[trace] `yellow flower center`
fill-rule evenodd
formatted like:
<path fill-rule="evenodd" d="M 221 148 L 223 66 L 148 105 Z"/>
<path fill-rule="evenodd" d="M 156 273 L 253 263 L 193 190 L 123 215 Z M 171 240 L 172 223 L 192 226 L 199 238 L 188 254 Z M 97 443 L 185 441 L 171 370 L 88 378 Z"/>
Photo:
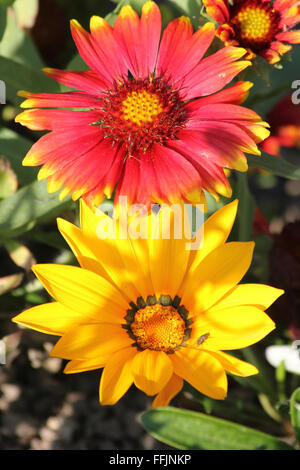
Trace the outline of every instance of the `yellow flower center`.
<path fill-rule="evenodd" d="M 144 308 L 140 309 L 135 313 L 134 320 L 131 324 L 130 328 L 136 340 L 137 345 L 142 349 L 150 349 L 158 351 L 173 352 L 183 341 L 185 334 L 186 325 L 184 320 L 178 312 L 172 305 L 166 306 L 158 304 L 153 305 L 149 305 Z"/>
<path fill-rule="evenodd" d="M 152 122 L 155 117 L 162 113 L 164 108 L 163 107 L 158 96 L 154 93 L 151 93 L 145 90 L 138 91 L 132 91 L 126 98 L 122 103 L 123 118 L 127 121 L 131 121 L 140 127 L 143 123 Z"/>
<path fill-rule="evenodd" d="M 270 31 L 272 23 L 269 13 L 264 9 L 257 7 L 247 7 L 238 13 L 235 19 L 236 22 L 239 23 L 239 27 L 241 35 L 248 39 L 261 39 L 267 36 Z"/>

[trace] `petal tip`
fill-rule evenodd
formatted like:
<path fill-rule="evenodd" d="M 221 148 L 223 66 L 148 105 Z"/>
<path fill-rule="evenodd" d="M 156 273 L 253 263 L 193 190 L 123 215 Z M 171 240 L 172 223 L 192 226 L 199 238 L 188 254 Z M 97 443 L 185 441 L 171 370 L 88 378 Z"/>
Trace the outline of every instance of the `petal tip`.
<path fill-rule="evenodd" d="M 155 9 L 159 8 L 158 7 L 155 2 L 149 0 L 143 5 L 142 9 L 142 13 L 147 14 Z"/>
<path fill-rule="evenodd" d="M 123 6 L 119 14 L 119 18 L 123 19 L 124 18 L 128 17 L 135 18 L 137 15 L 133 8 L 129 5 L 124 5 L 126 6 Z"/>

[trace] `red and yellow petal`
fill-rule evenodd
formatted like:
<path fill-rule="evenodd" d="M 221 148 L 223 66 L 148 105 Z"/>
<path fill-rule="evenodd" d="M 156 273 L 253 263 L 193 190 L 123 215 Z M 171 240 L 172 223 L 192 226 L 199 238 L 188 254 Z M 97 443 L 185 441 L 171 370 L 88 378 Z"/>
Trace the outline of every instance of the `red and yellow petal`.
<path fill-rule="evenodd" d="M 238 45 L 238 42 L 235 41 L 235 32 L 233 28 L 228 24 L 223 24 L 217 29 L 216 33 L 217 37 L 228 46 Z"/>
<path fill-rule="evenodd" d="M 229 4 L 228 0 L 203 0 L 203 3 L 209 16 L 211 16 L 217 23 L 221 24 L 225 23 L 229 21 Z"/>
<path fill-rule="evenodd" d="M 227 47 L 220 50 L 214 54 L 205 58 L 189 73 L 180 81 L 182 86 L 184 85 L 186 89 L 184 96 L 186 100 L 209 95 L 218 91 L 225 87 L 231 80 L 243 70 L 252 64 L 248 61 L 238 60 L 245 55 L 246 51 L 245 49 L 236 47 Z"/>
<path fill-rule="evenodd" d="M 84 91 L 85 92 L 90 95 L 99 96 L 101 92 L 105 91 L 107 87 L 105 83 L 100 78 L 97 73 L 91 70 L 83 71 L 65 71 L 57 69 L 51 68 L 44 68 L 43 72 L 50 77 L 60 83 L 68 87 Z"/>
<path fill-rule="evenodd" d="M 87 126 L 99 120 L 100 115 L 99 111 L 74 111 L 58 109 L 29 109 L 16 116 L 15 121 L 32 130 L 49 130 L 72 129 L 75 127 Z"/>
<path fill-rule="evenodd" d="M 84 126 L 77 128 L 67 128 L 59 131 L 55 131 L 48 133 L 40 138 L 31 148 L 23 160 L 23 165 L 28 166 L 33 166 L 40 165 L 45 163 L 50 171 L 51 166 L 56 170 L 57 170 L 84 154 L 91 149 L 96 146 L 99 142 L 103 140 L 103 135 L 99 129 L 94 126 Z M 47 177 L 51 172 L 43 175 L 43 178 Z M 66 141 L 69 144 L 66 146 Z"/>
<path fill-rule="evenodd" d="M 152 74 L 154 71 L 158 50 L 161 31 L 161 15 L 158 7 L 153 1 L 148 1 L 143 6 L 142 11 L 141 20 L 131 6 L 127 5 L 122 8 L 119 15 L 114 24 L 114 33 L 117 40 L 122 46 L 124 55 L 128 68 L 136 79 L 139 77 L 144 78 Z"/>
<path fill-rule="evenodd" d="M 85 93 L 76 91 L 61 93 L 33 93 L 26 91 L 22 90 L 18 92 L 19 96 L 27 98 L 20 106 L 22 108 L 32 108 L 37 107 L 54 108 L 58 107 L 65 108 L 95 108 L 99 107 L 99 98 L 95 96 Z"/>
<path fill-rule="evenodd" d="M 157 73 L 168 77 L 172 77 L 172 80 L 177 81 L 193 70 L 203 57 L 213 40 L 215 31 L 214 23 L 208 22 L 194 34 L 190 20 L 186 17 L 181 17 L 174 20 L 168 25 L 163 34 L 157 62 Z"/>
<path fill-rule="evenodd" d="M 92 16 L 90 23 L 91 36 L 90 39 L 97 53 L 105 63 L 109 64 L 110 73 L 112 74 L 115 80 L 123 78 L 127 73 L 127 66 L 122 54 L 120 54 L 120 45 L 114 35 L 113 27 L 107 23 L 105 19 L 97 16 Z"/>
<path fill-rule="evenodd" d="M 277 34 L 276 37 L 277 40 L 280 41 L 286 42 L 290 44 L 296 44 L 300 43 L 300 30 L 294 30 L 292 31 L 287 31 Z M 281 54 L 285 52 L 280 52 L 284 50 L 286 53 L 286 47 L 289 47 L 282 45 L 280 50 L 279 51 Z M 287 49 L 290 50 L 290 49 L 291 48 Z"/>
<path fill-rule="evenodd" d="M 225 103 L 238 105 L 244 102 L 248 98 L 250 88 L 253 86 L 253 83 L 248 81 L 239 81 L 232 86 L 228 87 L 223 90 L 209 96 L 205 97 L 199 99 L 199 106 L 202 106 L 210 104 L 218 104 L 220 103 L 225 104 Z"/>
<path fill-rule="evenodd" d="M 92 70 L 96 72 L 100 79 L 104 83 L 109 87 L 113 84 L 114 80 L 119 78 L 115 76 L 113 69 L 111 70 L 107 62 L 105 62 L 103 55 L 98 53 L 97 46 L 94 42 L 90 34 L 79 24 L 77 20 L 71 20 L 70 27 L 71 25 L 71 32 L 72 36 L 80 55 L 84 61 Z"/>

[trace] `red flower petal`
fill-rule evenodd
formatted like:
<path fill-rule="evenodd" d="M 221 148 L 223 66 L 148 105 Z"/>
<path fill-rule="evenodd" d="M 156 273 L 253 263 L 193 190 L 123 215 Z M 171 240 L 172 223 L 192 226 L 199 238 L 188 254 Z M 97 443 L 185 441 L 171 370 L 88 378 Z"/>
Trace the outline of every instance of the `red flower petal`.
<path fill-rule="evenodd" d="M 288 31 L 277 34 L 276 37 L 279 41 L 283 41 L 292 44 L 296 44 L 300 43 L 300 30 L 295 30 L 291 31 Z"/>
<path fill-rule="evenodd" d="M 208 15 L 212 17 L 216 22 L 220 24 L 225 23 L 229 21 L 229 4 L 228 0 L 203 0 L 203 4 L 205 5 Z"/>
<path fill-rule="evenodd" d="M 185 99 L 192 99 L 201 96 L 206 96 L 216 92 L 223 88 L 239 73 L 251 64 L 251 62 L 245 61 L 236 61 L 239 59 L 246 53 L 245 49 L 232 47 L 227 47 L 220 50 L 216 53 L 204 59 L 188 74 L 184 78 L 181 83 L 184 88 L 185 94 Z"/>
<path fill-rule="evenodd" d="M 122 8 L 120 13 L 114 24 L 114 30 L 115 36 L 122 46 L 128 68 L 136 78 L 144 78 L 153 73 L 156 61 L 161 31 L 161 17 L 159 7 L 153 2 L 146 2 L 142 9 L 142 15 L 140 20 L 135 11 L 129 5 Z"/>
<path fill-rule="evenodd" d="M 75 111 L 56 109 L 29 109 L 20 114 L 16 117 L 15 121 L 18 122 L 32 130 L 59 130 L 65 128 L 71 128 L 89 125 L 99 120 L 100 111 Z"/>
<path fill-rule="evenodd" d="M 93 72 L 92 70 L 84 71 L 64 71 L 57 69 L 46 68 L 42 70 L 47 74 L 47 75 L 55 80 L 60 83 L 71 88 L 79 89 L 89 94 L 94 95 L 98 95 L 107 88 L 105 82 L 101 81 L 97 73 Z"/>
<path fill-rule="evenodd" d="M 17 95 L 28 98 L 20 105 L 22 109 L 23 108 L 44 107 L 58 107 L 81 108 L 92 108 L 99 107 L 99 99 L 94 96 L 79 92 L 53 93 L 32 93 L 25 91 L 19 91 Z"/>
<path fill-rule="evenodd" d="M 164 76 L 168 79 L 170 77 L 173 81 L 177 81 L 193 70 L 200 61 L 213 41 L 215 30 L 213 23 L 207 23 L 194 34 L 189 18 L 184 17 L 171 21 L 163 33 L 157 64 L 157 73 Z"/>

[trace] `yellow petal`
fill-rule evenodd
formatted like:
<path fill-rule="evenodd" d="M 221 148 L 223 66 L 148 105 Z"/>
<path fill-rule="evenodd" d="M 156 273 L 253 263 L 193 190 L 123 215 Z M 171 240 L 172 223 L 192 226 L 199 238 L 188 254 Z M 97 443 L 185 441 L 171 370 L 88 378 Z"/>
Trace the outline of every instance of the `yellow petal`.
<path fill-rule="evenodd" d="M 128 308 L 128 303 L 117 289 L 105 279 L 90 271 L 78 267 L 62 265 L 40 264 L 42 265 L 35 265 L 32 269 L 49 293 L 53 297 L 67 307 L 81 313 L 87 317 L 92 318 L 96 321 L 122 322 Z"/>
<path fill-rule="evenodd" d="M 179 393 L 182 388 L 183 384 L 183 379 L 175 374 L 173 374 L 171 378 L 167 384 L 155 398 L 152 404 L 152 408 L 158 407 L 167 406 L 174 397 Z"/>
<path fill-rule="evenodd" d="M 226 371 L 232 374 L 244 377 L 246 377 L 257 374 L 259 373 L 258 369 L 253 365 L 246 362 L 240 360 L 230 355 L 220 351 L 216 352 L 217 351 L 208 351 L 211 355 L 215 357 L 222 365 Z"/>
<path fill-rule="evenodd" d="M 185 283 L 185 289 L 182 296 L 182 303 L 190 311 L 191 315 L 196 315 L 208 309 L 223 297 L 229 291 L 238 284 L 247 271 L 251 263 L 254 246 L 254 242 L 231 242 L 217 248 L 203 259 L 194 271 L 188 274 Z"/>
<path fill-rule="evenodd" d="M 94 254 L 94 258 L 99 262 L 111 280 L 115 283 L 128 299 L 135 301 L 140 296 L 146 297 L 153 293 L 149 272 L 147 245 L 146 240 L 141 239 L 133 240 L 128 234 L 130 219 L 127 220 L 127 214 L 122 216 L 118 220 L 112 219 L 99 211 L 94 212 L 83 202 L 81 202 L 81 226 L 84 236 Z"/>
<path fill-rule="evenodd" d="M 206 351 L 200 350 L 184 349 L 182 348 L 171 356 L 174 367 L 174 372 L 189 383 L 201 393 L 215 399 L 224 399 L 227 394 L 227 378 L 224 369 L 216 359 Z"/>
<path fill-rule="evenodd" d="M 183 205 L 177 203 L 175 211 L 167 205 L 163 207 L 153 221 L 153 237 L 149 240 L 150 266 L 151 276 L 154 289 L 156 295 L 167 294 L 173 297 L 178 293 L 178 289 L 185 275 L 190 255 L 189 242 L 191 238 L 188 218 Z"/>
<path fill-rule="evenodd" d="M 238 200 L 234 200 L 234 201 L 224 206 L 208 218 L 204 225 L 203 232 L 203 242 L 201 248 L 198 250 L 191 250 L 188 267 L 190 275 L 195 271 L 201 261 L 210 253 L 217 248 L 225 243 L 231 231 L 236 216 L 238 204 Z M 187 279 L 185 279 L 180 289 L 179 295 L 183 292 Z M 200 240 L 200 229 L 196 235 Z"/>
<path fill-rule="evenodd" d="M 160 392 L 166 385 L 172 376 L 173 370 L 172 362 L 167 354 L 163 352 L 150 350 L 149 349 L 141 352 L 136 355 L 132 362 L 132 372 L 134 379 L 134 384 L 148 395 L 154 395 Z"/>
<path fill-rule="evenodd" d="M 83 235 L 83 233 L 78 227 L 67 221 L 58 217 L 57 221 L 58 229 L 69 245 L 81 266 L 86 269 L 90 269 L 90 264 L 89 266 L 87 261 L 85 264 L 82 260 L 87 259 L 97 260 L 94 252 L 92 248 L 97 241 L 95 238 L 89 238 Z M 111 280 L 104 268 L 98 262 L 98 268 L 95 272 L 108 280 Z"/>
<path fill-rule="evenodd" d="M 13 318 L 12 321 L 14 322 L 44 333 L 61 336 L 63 334 L 69 329 L 76 325 L 87 321 L 87 317 L 71 309 L 69 309 L 58 302 L 52 302 L 33 307 L 21 313 Z"/>
<path fill-rule="evenodd" d="M 196 341 L 201 335 L 210 333 L 204 344 L 205 349 L 222 350 L 232 350 L 247 347 L 259 341 L 272 331 L 275 327 L 274 323 L 261 309 L 250 306 L 239 306 L 231 308 L 215 309 L 213 308 L 195 317 L 192 326 L 192 330 L 189 342 Z"/>
<path fill-rule="evenodd" d="M 91 359 L 83 360 L 70 360 L 65 367 L 63 372 L 66 374 L 79 373 L 91 370 L 99 369 L 105 366 L 105 365 L 111 356 L 110 354 L 107 354 L 107 357 L 103 356 L 100 359 L 97 357 Z"/>
<path fill-rule="evenodd" d="M 107 360 L 109 356 L 120 349 L 131 345 L 132 341 L 120 325 L 116 325 L 107 323 L 101 324 L 93 324 L 76 326 L 68 331 L 56 344 L 50 354 L 51 356 L 78 360 L 98 358 L 100 363 Z"/>
<path fill-rule="evenodd" d="M 236 306 L 241 305 L 252 305 L 265 310 L 270 307 L 277 298 L 284 294 L 284 291 L 273 287 L 261 284 L 240 284 L 234 288 L 231 292 L 225 295 L 218 303 L 213 309 L 222 309 Z"/>
<path fill-rule="evenodd" d="M 132 361 L 137 353 L 136 348 L 129 347 L 121 350 L 115 353 L 106 364 L 101 377 L 99 393 L 99 400 L 102 405 L 113 405 L 125 394 L 133 382 L 133 376 L 131 370 Z"/>
<path fill-rule="evenodd" d="M 193 256 L 190 261 L 190 270 L 194 271 L 203 258 L 215 249 L 225 243 L 231 231 L 236 216 L 238 204 L 238 200 L 234 200 L 234 201 L 224 206 L 208 218 L 204 225 L 204 240 L 201 249 L 192 253 Z"/>

